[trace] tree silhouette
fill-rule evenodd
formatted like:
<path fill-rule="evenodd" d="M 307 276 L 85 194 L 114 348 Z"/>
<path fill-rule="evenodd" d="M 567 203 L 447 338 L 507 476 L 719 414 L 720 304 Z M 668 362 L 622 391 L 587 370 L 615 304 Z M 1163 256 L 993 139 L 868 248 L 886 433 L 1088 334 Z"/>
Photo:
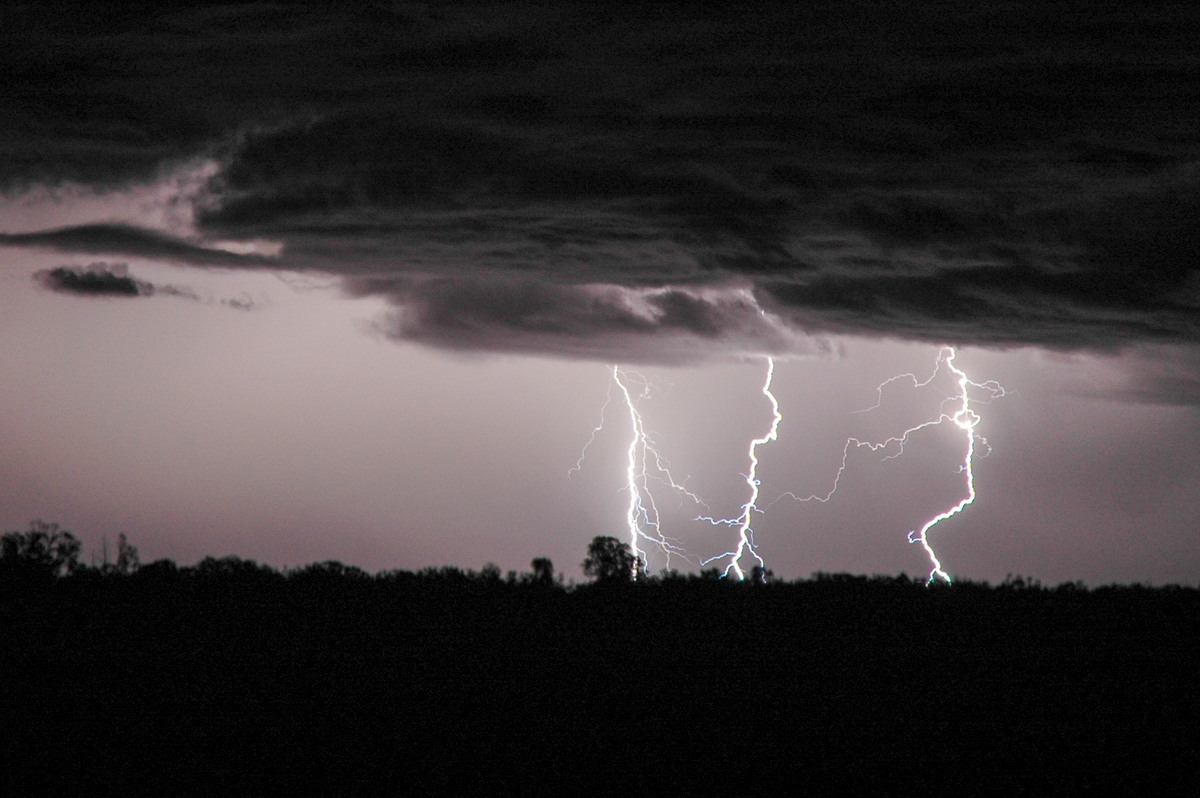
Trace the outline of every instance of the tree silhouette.
<path fill-rule="evenodd" d="M 533 571 L 533 580 L 534 584 L 550 585 L 554 583 L 554 575 L 553 562 L 548 558 L 540 557 L 532 560 L 531 564 Z"/>
<path fill-rule="evenodd" d="M 634 579 L 637 562 L 628 545 L 611 536 L 596 536 L 588 546 L 588 554 L 582 564 L 585 575 L 596 578 L 599 582 L 628 582 Z"/>
<path fill-rule="evenodd" d="M 6 533 L 0 539 L 0 559 L 7 568 L 43 573 L 54 576 L 70 574 L 78 568 L 81 543 L 68 531 L 61 529 L 57 523 L 48 523 L 41 520 L 33 520 L 27 532 L 14 531 Z"/>
<path fill-rule="evenodd" d="M 773 573 L 770 569 L 766 569 L 761 565 L 756 564 L 752 568 L 749 576 L 749 580 L 752 585 L 756 585 L 765 584 L 773 578 Z"/>

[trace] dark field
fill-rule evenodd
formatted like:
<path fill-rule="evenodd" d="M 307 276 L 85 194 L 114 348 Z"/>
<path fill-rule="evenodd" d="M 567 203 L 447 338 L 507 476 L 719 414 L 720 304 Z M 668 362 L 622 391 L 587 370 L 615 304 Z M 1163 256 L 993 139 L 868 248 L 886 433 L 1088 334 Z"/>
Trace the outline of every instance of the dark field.
<path fill-rule="evenodd" d="M 571 588 L 523 577 L 507 580 L 450 570 L 370 576 L 332 564 L 285 574 L 230 557 L 183 570 L 156 563 L 128 576 L 90 572 L 62 578 L 6 578 L 0 581 L 1 775 L 4 795 L 119 792 L 234 794 L 285 793 L 645 794 L 831 791 L 1070 794 L 1156 787 L 1160 794 L 1192 793 L 1200 770 L 1200 590 L 1179 588 L 1043 588 L 1016 580 L 997 587 L 967 583 L 930 588 L 906 579 L 823 576 L 799 583 L 741 584 L 701 577 Z"/>

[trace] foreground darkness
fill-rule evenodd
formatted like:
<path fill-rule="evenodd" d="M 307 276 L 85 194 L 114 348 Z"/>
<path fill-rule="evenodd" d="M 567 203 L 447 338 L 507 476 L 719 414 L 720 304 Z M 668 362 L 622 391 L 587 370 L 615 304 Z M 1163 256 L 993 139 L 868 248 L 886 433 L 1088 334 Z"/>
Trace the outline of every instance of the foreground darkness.
<path fill-rule="evenodd" d="M 1200 760 L 1200 591 L 1188 588 L 1044 588 L 1018 579 L 997 587 L 967 583 L 930 588 L 906 579 L 818 575 L 813 581 L 751 585 L 701 577 L 576 587 L 448 569 L 368 575 L 332 562 L 285 574 L 229 557 L 182 570 L 162 561 L 129 576 L 91 572 L 55 579 L 5 574 L 0 583 L 1 787 L 6 794 L 128 792 L 227 793 L 468 793 L 789 791 L 825 788 L 902 792 L 952 789 L 966 794 L 1116 791 L 1156 784 L 1169 793 L 1192 787 Z"/>

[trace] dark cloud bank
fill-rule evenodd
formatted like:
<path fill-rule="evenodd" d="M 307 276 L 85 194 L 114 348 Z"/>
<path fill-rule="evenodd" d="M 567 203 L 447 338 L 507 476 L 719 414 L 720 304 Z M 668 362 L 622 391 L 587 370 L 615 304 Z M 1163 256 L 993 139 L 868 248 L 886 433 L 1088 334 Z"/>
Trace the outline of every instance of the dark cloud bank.
<path fill-rule="evenodd" d="M 203 4 L 181 12 L 123 6 L 120 12 L 38 5 L 3 13 L 12 42 L 0 57 L 7 84 L 0 110 L 0 180 L 10 191 L 67 180 L 105 188 L 148 178 L 199 157 L 222 163 L 198 205 L 203 240 L 266 238 L 285 244 L 280 258 L 238 255 L 195 241 L 114 225 L 4 235 L 0 243 L 207 265 L 323 270 L 345 276 L 348 291 L 388 297 L 397 310 L 381 327 L 391 335 L 447 347 L 676 361 L 717 353 L 796 351 L 809 331 L 851 332 L 957 343 L 1087 348 L 1200 341 L 1200 43 L 1200 10 L 1193 4 L 1013 2 L 788 4 L 362 4 L 336 14 L 323 7 Z"/>

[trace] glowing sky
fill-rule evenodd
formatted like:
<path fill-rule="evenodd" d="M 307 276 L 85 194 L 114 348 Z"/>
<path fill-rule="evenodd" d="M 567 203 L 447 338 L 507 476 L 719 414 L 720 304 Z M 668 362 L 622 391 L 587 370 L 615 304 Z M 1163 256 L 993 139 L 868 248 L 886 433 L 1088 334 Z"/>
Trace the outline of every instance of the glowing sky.
<path fill-rule="evenodd" d="M 1099 4 L 1086 21 L 1039 3 L 967 11 L 848 3 L 823 11 L 786 3 L 743 12 L 647 5 L 589 7 L 372 4 L 336 15 L 265 5 L 202 4 L 186 11 L 69 12 L 43 5 L 3 12 L 16 43 L 0 59 L 11 80 L 0 108 L 0 520 L 5 531 L 42 517 L 74 530 L 92 550 L 124 531 L 147 559 L 233 553 L 280 565 L 335 558 L 371 569 L 440 565 L 522 567 L 545 555 L 572 577 L 591 537 L 624 532 L 626 427 L 612 410 L 579 471 L 569 475 L 611 389 L 612 362 L 644 375 L 655 388 L 639 406 L 661 452 L 717 517 L 735 517 L 746 499 L 747 446 L 771 421 L 762 389 L 766 355 L 775 356 L 780 439 L 760 448 L 757 549 L 781 577 L 832 571 L 926 574 L 926 558 L 905 534 L 962 498 L 952 429 L 914 441 L 900 460 L 854 454 L 833 501 L 798 505 L 778 496 L 827 490 L 848 436 L 885 437 L 934 413 L 947 390 L 891 388 L 877 411 L 875 386 L 895 373 L 930 374 L 942 343 L 959 347 L 958 364 L 977 380 L 997 379 L 1013 393 L 978 410 L 992 453 L 976 465 L 977 502 L 933 532 L 942 564 L 959 578 L 1195 582 L 1200 569 L 1197 406 L 1200 402 L 1199 50 L 1178 15 Z M 664 524 L 698 560 L 728 549 L 737 530 L 695 522 L 696 507 L 662 506 Z"/>

